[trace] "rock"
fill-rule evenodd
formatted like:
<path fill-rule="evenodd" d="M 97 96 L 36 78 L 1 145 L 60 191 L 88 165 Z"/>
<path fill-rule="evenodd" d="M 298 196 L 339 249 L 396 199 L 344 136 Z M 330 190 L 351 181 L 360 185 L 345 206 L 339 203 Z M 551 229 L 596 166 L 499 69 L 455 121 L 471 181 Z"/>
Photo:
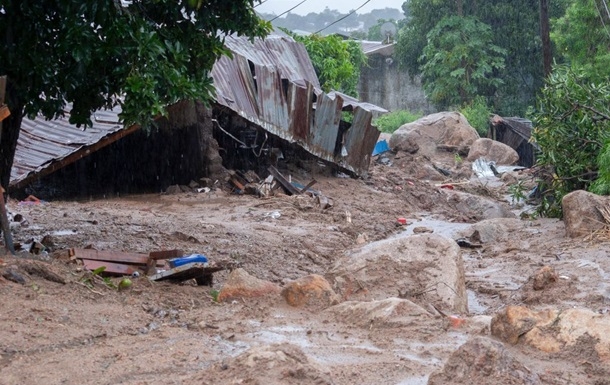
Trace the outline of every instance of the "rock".
<path fill-rule="evenodd" d="M 221 289 L 218 297 L 218 301 L 221 302 L 236 298 L 247 298 L 260 297 L 272 294 L 276 294 L 280 292 L 280 287 L 274 283 L 256 278 L 247 273 L 243 268 L 237 268 L 230 273 L 227 280 Z"/>
<path fill-rule="evenodd" d="M 487 138 L 479 138 L 471 145 L 470 150 L 466 159 L 471 162 L 480 158 L 484 158 L 489 161 L 493 161 L 497 164 L 506 165 L 511 165 L 516 164 L 519 160 L 519 155 L 513 148 L 503 143 Z"/>
<path fill-rule="evenodd" d="M 285 343 L 266 346 L 252 347 L 238 356 L 224 360 L 213 367 L 202 370 L 185 383 L 208 385 L 215 384 L 240 384 L 291 385 L 330 385 L 334 383 L 329 373 L 322 370 L 312 363 L 299 347 Z"/>
<path fill-rule="evenodd" d="M 502 340 L 514 344 L 521 342 L 534 347 L 544 352 L 553 353 L 572 348 L 578 344 L 582 345 L 576 349 L 584 353 L 594 353 L 598 359 L 610 365 L 610 317 L 596 313 L 587 309 L 570 309 L 563 311 L 549 309 L 537 312 L 521 306 L 510 306 L 493 317 L 491 325 L 491 333 Z M 589 343 L 581 343 L 587 339 Z"/>
<path fill-rule="evenodd" d="M 437 145 L 456 146 L 469 146 L 480 137 L 475 129 L 471 126 L 463 115 L 457 112 L 441 112 L 426 116 L 414 122 L 403 125 L 391 136 L 389 144 L 390 148 L 411 153 L 417 148 L 418 155 L 433 156 L 437 150 Z"/>
<path fill-rule="evenodd" d="M 428 385 L 442 385 L 457 384 L 480 385 L 513 384 L 533 385 L 542 383 L 538 375 L 532 372 L 528 368 L 509 353 L 502 343 L 485 337 L 473 337 L 452 354 L 441 371 L 433 373 L 428 380 Z"/>
<path fill-rule="evenodd" d="M 182 193 L 182 190 L 180 186 L 178 185 L 172 185 L 168 187 L 165 192 L 170 195 L 174 194 L 178 194 Z"/>
<path fill-rule="evenodd" d="M 342 322 L 368 328 L 373 327 L 404 327 L 423 322 L 428 324 L 434 317 L 422 307 L 406 299 L 394 298 L 383 299 L 385 300 L 364 302 L 356 301 L 348 301 L 332 307 L 325 311 L 335 314 Z"/>
<path fill-rule="evenodd" d="M 434 231 L 433 229 L 423 226 L 413 227 L 413 232 L 414 234 L 429 233 L 433 233 Z"/>
<path fill-rule="evenodd" d="M 588 235 L 596 231 L 604 229 L 608 224 L 599 210 L 604 208 L 610 206 L 610 197 L 604 197 L 582 190 L 578 190 L 565 195 L 562 200 L 563 216 L 567 236 L 572 237 L 578 237 Z"/>
<path fill-rule="evenodd" d="M 458 233 L 461 237 L 469 238 L 474 243 L 480 243 L 484 244 L 501 242 L 510 238 L 512 232 L 524 228 L 525 222 L 516 218 L 493 218 L 480 221 L 472 225 L 465 230 Z"/>
<path fill-rule="evenodd" d="M 448 190 L 447 193 L 449 195 L 448 202 L 452 203 L 459 212 L 468 216 L 473 219 L 478 220 L 497 218 L 514 218 L 515 214 L 511 212 L 507 205 L 481 196 L 453 190 Z"/>
<path fill-rule="evenodd" d="M 433 303 L 441 308 L 460 313 L 467 313 L 467 298 L 465 284 L 463 262 L 459 246 L 453 241 L 436 234 L 406 235 L 400 237 L 378 241 L 364 246 L 359 250 L 338 260 L 329 273 L 329 281 L 333 283 L 335 290 L 340 292 L 345 299 L 355 297 L 363 300 L 382 299 L 396 296 L 398 291 L 405 292 L 408 298 L 420 303 Z"/>
<path fill-rule="evenodd" d="M 529 332 L 538 325 L 545 325 L 553 322 L 557 315 L 557 311 L 547 310 L 536 312 L 522 306 L 508 306 L 493 317 L 491 323 L 491 334 L 501 340 L 512 344 L 516 344 L 522 336 Z"/>
<path fill-rule="evenodd" d="M 509 172 L 505 172 L 500 176 L 500 180 L 507 185 L 512 185 L 518 183 L 519 181 L 518 173 L 514 171 L 507 171 Z"/>
<path fill-rule="evenodd" d="M 577 308 L 566 310 L 562 312 L 554 311 L 555 317 L 549 322 L 540 322 L 523 336 L 523 341 L 527 344 L 545 352 L 557 352 L 578 346 L 577 350 L 583 354 L 596 355 L 599 360 L 610 366 L 610 317 L 592 311 L 588 309 Z M 587 344 L 582 342 L 588 340 Z"/>
<path fill-rule="evenodd" d="M 533 277 L 533 286 L 534 290 L 542 290 L 551 286 L 555 284 L 559 279 L 558 275 L 552 267 L 548 266 L 544 266 L 536 272 Z"/>
<path fill-rule="evenodd" d="M 288 304 L 295 307 L 309 306 L 325 308 L 339 302 L 339 298 L 335 293 L 330 284 L 324 277 L 316 274 L 311 274 L 286 284 L 281 293 Z"/>

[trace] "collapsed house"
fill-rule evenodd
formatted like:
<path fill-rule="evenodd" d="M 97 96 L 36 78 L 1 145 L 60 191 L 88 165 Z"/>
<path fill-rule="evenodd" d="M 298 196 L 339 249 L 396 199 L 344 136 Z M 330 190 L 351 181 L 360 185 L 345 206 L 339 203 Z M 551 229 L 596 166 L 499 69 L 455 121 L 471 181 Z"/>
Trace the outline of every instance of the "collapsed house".
<path fill-rule="evenodd" d="M 69 110 L 66 117 L 50 121 L 39 118 L 34 120 L 24 119 L 11 174 L 11 189 L 22 189 L 27 186 L 49 184 L 43 177 L 60 172 L 72 181 L 74 190 L 100 193 L 101 189 L 126 193 L 159 191 L 173 184 L 188 184 L 190 180 L 215 174 L 226 168 L 255 166 L 247 158 L 271 160 L 284 149 L 295 148 L 352 175 L 366 175 L 373 149 L 380 133 L 372 124 L 373 113 L 384 113 L 384 109 L 337 92 L 323 93 L 312 64 L 303 45 L 284 34 L 276 33 L 253 42 L 241 37 L 228 36 L 225 42 L 233 57 L 223 56 L 215 65 L 211 73 L 217 94 L 210 110 L 199 103 L 184 102 L 170 108 L 168 117 L 157 121 L 157 127 L 147 132 L 136 126 L 123 127 L 118 120 L 119 109 L 97 112 L 92 118 L 93 126 L 84 130 L 69 124 Z M 65 188 L 65 181 L 57 183 Z"/>

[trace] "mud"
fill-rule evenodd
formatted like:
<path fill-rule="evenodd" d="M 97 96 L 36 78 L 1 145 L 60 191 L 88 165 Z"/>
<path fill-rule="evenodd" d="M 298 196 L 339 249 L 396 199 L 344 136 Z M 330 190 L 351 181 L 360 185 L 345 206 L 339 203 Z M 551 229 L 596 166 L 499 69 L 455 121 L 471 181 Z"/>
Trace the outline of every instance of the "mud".
<path fill-rule="evenodd" d="M 610 297 L 608 238 L 590 241 L 567 239 L 561 220 L 524 218 L 502 231 L 499 237 L 476 248 L 462 248 L 470 313 L 458 315 L 472 322 L 454 328 L 436 314 L 427 321 L 404 325 L 356 325 L 328 310 L 289 307 L 280 296 L 216 303 L 213 296 L 227 278 L 227 272 L 216 273 L 213 288 L 193 284 L 150 283 L 146 278 L 136 278 L 130 291 L 118 292 L 98 282 L 93 289 L 82 284 L 83 267 L 35 255 L 67 281 L 66 285 L 24 272 L 25 285 L 0 278 L 0 384 L 374 384 L 426 384 L 431 373 L 441 370 L 453 352 L 474 335 L 488 335 L 484 321 L 507 304 L 525 304 L 535 309 L 584 306 L 609 317 Z M 28 224 L 14 227 L 15 241 L 24 244 L 45 238 L 49 253 L 74 246 L 137 252 L 176 248 L 207 255 L 212 260 L 232 260 L 254 276 L 281 285 L 309 274 L 325 275 L 337 260 L 366 243 L 398 236 L 419 226 L 454 239 L 481 217 L 465 211 L 451 199 L 452 192 L 438 185 L 445 182 L 416 180 L 397 165 L 373 164 L 366 180 L 334 177 L 322 170 L 310 174 L 296 169 L 285 171 L 305 180 L 316 178 L 315 188 L 334 200 L 334 208 L 321 211 L 312 198 L 279 196 L 263 199 L 217 189 L 208 193 L 155 194 L 83 201 L 52 201 L 39 205 L 22 205 L 11 199 L 7 208 L 14 214 L 21 214 Z M 598 357 L 590 356 L 590 341 L 583 340 L 578 346 L 559 354 L 547 354 L 522 345 L 505 347 L 545 384 L 608 384 L 608 369 Z M 495 200 L 511 210 L 506 184 L 493 185 L 460 179 L 453 189 Z M 534 291 L 532 277 L 543 266 L 551 266 L 558 275 L 557 282 Z M 0 269 L 18 266 L 17 257 L 1 256 Z M 395 273 L 387 271 L 387 283 L 397 281 Z M 399 217 L 407 218 L 407 226 L 396 224 Z"/>

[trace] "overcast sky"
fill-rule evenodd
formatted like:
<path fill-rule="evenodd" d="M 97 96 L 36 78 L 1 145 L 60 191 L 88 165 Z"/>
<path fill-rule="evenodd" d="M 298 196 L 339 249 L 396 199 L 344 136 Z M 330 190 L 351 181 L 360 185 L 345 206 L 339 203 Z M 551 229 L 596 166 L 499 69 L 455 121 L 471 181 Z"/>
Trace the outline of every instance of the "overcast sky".
<path fill-rule="evenodd" d="M 336 0 L 332 1 L 324 0 L 307 0 L 290 12 L 295 14 L 305 15 L 311 12 L 321 13 L 327 6 L 332 10 L 335 9 L 343 13 L 346 13 L 361 6 L 367 0 Z M 256 11 L 263 13 L 274 13 L 277 15 L 286 11 L 303 0 L 268 0 L 257 6 Z M 400 9 L 405 0 L 371 0 L 357 12 L 360 14 L 369 12 L 374 9 L 393 8 Z"/>

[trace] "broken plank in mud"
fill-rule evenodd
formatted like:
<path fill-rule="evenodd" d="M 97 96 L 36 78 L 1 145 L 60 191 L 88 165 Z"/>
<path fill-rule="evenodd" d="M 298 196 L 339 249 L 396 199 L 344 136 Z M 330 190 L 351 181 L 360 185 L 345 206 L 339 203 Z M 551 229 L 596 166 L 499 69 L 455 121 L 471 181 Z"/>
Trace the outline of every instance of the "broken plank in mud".
<path fill-rule="evenodd" d="M 149 253 L 149 257 L 152 259 L 157 260 L 168 259 L 179 258 L 183 256 L 184 256 L 184 252 L 182 250 L 176 249 L 172 249 L 174 250 L 168 250 L 154 251 Z"/>
<path fill-rule="evenodd" d="M 143 272 L 135 266 L 131 265 L 104 261 L 93 260 L 83 259 L 83 265 L 85 269 L 92 271 L 101 267 L 105 267 L 103 273 L 121 275 L 131 275 L 136 272 L 141 273 Z"/>
<path fill-rule="evenodd" d="M 115 251 L 106 251 L 91 249 L 81 249 L 75 248 L 73 251 L 74 258 L 100 261 L 104 261 L 135 265 L 146 265 L 149 259 L 149 254 Z M 164 265 L 163 261 L 157 261 L 157 265 Z"/>
<path fill-rule="evenodd" d="M 275 167 L 271 166 L 267 169 L 274 177 L 284 188 L 290 195 L 299 195 L 300 191 L 289 182 Z"/>

